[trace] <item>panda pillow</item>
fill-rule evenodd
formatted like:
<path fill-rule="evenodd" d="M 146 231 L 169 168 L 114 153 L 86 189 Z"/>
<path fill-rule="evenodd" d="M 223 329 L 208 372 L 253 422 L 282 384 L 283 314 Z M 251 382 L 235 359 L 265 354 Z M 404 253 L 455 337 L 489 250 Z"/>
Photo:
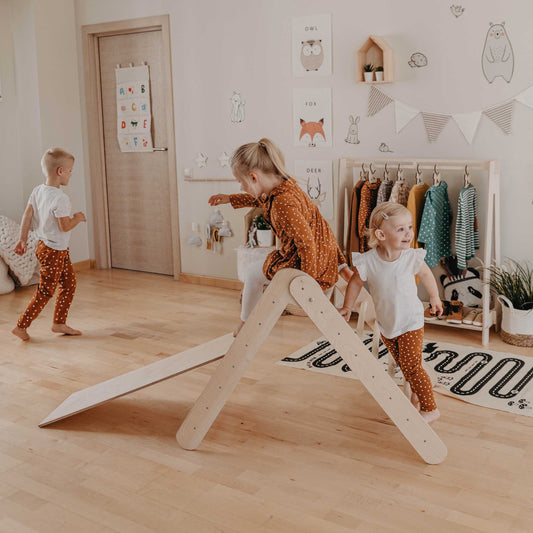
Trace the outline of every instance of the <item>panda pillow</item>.
<path fill-rule="evenodd" d="M 465 276 L 452 276 L 442 275 L 440 279 L 444 289 L 444 300 L 457 300 L 462 302 L 464 306 L 473 307 L 480 307 L 482 304 L 482 295 L 483 283 L 480 277 L 480 272 L 474 268 L 469 267 Z"/>

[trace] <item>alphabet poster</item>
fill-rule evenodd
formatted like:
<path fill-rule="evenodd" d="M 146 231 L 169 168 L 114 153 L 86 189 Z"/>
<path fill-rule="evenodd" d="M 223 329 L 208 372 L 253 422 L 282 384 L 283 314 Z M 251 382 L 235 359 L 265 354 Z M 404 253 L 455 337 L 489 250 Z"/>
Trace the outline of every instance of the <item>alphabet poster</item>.
<path fill-rule="evenodd" d="M 136 67 L 116 68 L 117 106 L 117 132 L 119 145 L 122 152 L 142 152 L 153 151 L 151 131 L 151 114 L 149 80 L 149 69 L 147 65 Z"/>
<path fill-rule="evenodd" d="M 295 146 L 301 146 L 315 148 L 320 146 L 327 147 L 332 147 L 331 106 L 331 88 L 315 88 L 313 89 L 293 89 L 293 125 Z"/>
<path fill-rule="evenodd" d="M 295 160 L 295 176 L 299 186 L 305 191 L 311 200 L 319 209 L 324 218 L 328 219 L 332 219 L 334 215 L 333 202 L 332 167 L 332 162 L 326 160 L 322 161 L 310 160 Z"/>
<path fill-rule="evenodd" d="M 323 15 L 315 15 L 297 18 L 293 18 L 292 31 L 292 44 L 293 76 L 327 76 L 332 74 L 331 47 L 331 14 L 325 14 Z"/>

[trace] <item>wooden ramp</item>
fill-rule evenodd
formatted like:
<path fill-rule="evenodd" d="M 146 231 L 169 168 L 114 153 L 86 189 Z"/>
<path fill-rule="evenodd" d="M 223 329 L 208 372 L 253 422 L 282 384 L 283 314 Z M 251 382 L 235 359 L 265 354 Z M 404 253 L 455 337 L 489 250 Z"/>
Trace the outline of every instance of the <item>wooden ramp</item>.
<path fill-rule="evenodd" d="M 195 368 L 224 356 L 204 390 L 190 411 L 176 434 L 177 442 L 185 449 L 192 450 L 198 447 L 246 370 L 248 365 L 270 333 L 288 303 L 299 304 L 337 352 L 356 374 L 362 383 L 426 463 L 437 464 L 443 461 L 447 454 L 446 446 L 424 420 L 361 340 L 341 316 L 312 278 L 299 270 L 283 269 L 277 273 L 236 338 L 229 334 L 207 343 L 73 394 L 55 410 L 41 423 L 41 427 L 113 399 Z"/>
<path fill-rule="evenodd" d="M 234 339 L 232 334 L 230 333 L 204 344 L 174 355 L 98 384 L 72 394 L 40 423 L 38 427 L 42 427 L 99 405 L 108 401 L 128 394 L 211 362 L 224 356 Z"/>

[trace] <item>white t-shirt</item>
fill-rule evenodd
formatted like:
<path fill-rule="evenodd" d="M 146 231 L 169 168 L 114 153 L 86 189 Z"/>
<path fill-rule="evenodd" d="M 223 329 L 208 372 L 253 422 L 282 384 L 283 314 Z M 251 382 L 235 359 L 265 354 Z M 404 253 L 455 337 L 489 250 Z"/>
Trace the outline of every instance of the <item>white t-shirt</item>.
<path fill-rule="evenodd" d="M 32 205 L 33 209 L 33 218 L 34 228 L 39 239 L 47 246 L 55 250 L 66 250 L 69 244 L 70 232 L 64 232 L 59 229 L 58 218 L 70 216 L 71 208 L 71 203 L 69 198 L 61 189 L 43 184 L 42 184 L 34 188 L 27 203 Z"/>
<path fill-rule="evenodd" d="M 424 324 L 424 306 L 418 297 L 415 276 L 419 271 L 423 263 L 426 253 L 426 249 L 414 249 L 402 250 L 400 257 L 392 263 L 379 258 L 376 248 L 364 253 L 352 253 L 352 261 L 358 272 L 361 280 L 366 281 L 375 306 L 377 321 L 383 336 L 390 339 L 398 336 L 404 333 L 422 328 Z"/>

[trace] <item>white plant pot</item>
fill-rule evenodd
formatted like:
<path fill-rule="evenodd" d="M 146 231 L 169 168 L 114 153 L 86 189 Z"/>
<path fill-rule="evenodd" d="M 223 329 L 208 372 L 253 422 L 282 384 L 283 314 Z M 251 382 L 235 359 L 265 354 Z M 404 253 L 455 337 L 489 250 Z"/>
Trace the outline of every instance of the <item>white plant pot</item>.
<path fill-rule="evenodd" d="M 502 303 L 502 322 L 501 326 L 504 331 L 512 335 L 533 335 L 533 310 L 516 310 L 509 299 L 502 295 L 497 295 L 498 300 Z"/>
<path fill-rule="evenodd" d="M 374 72 L 364 72 L 364 80 L 365 82 L 369 82 L 373 81 L 373 78 Z"/>
<path fill-rule="evenodd" d="M 383 81 L 383 76 L 384 72 L 382 71 L 376 71 L 375 73 L 375 77 L 376 81 Z"/>
<path fill-rule="evenodd" d="M 272 246 L 273 242 L 273 234 L 271 230 L 261 230 L 257 229 L 256 235 L 258 246 L 263 247 L 267 247 Z"/>

